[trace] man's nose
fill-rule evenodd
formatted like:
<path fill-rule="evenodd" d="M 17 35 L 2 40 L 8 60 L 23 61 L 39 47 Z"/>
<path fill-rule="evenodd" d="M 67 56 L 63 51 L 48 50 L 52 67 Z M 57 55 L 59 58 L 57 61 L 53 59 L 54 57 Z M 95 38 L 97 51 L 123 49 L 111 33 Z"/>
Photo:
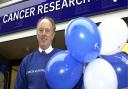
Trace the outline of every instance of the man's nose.
<path fill-rule="evenodd" d="M 42 35 L 45 35 L 46 33 L 45 28 L 42 32 Z"/>

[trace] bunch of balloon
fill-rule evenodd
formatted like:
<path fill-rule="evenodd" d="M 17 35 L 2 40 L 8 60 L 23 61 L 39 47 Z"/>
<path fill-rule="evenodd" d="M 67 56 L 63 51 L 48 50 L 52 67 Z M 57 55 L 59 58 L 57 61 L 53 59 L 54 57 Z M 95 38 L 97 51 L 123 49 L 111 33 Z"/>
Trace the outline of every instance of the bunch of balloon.
<path fill-rule="evenodd" d="M 128 55 L 122 52 L 120 52 L 113 55 L 111 55 L 107 56 L 109 55 L 105 56 L 107 55 L 102 55 L 102 57 L 110 63 L 113 67 L 116 72 L 117 77 L 118 81 L 118 88 L 124 88 L 128 87 L 128 63 L 127 65 L 128 61 Z"/>
<path fill-rule="evenodd" d="M 63 51 L 58 53 L 51 58 L 46 67 L 46 73 L 45 71 L 47 81 L 48 81 L 49 86 L 53 89 L 71 89 L 75 86 L 82 75 L 83 71 L 83 66 L 84 64 L 89 62 L 95 60 L 98 55 L 99 55 L 101 46 L 101 40 L 100 35 L 98 29 L 96 25 L 93 21 L 88 18 L 80 17 L 81 18 L 77 18 L 70 21 L 68 26 L 65 30 L 65 34 L 66 44 L 68 51 Z"/>

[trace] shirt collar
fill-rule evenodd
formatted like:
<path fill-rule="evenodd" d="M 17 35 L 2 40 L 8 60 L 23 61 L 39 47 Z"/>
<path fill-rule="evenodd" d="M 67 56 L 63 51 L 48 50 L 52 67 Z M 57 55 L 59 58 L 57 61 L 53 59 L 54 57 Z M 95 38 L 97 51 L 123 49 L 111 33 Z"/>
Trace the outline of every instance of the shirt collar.
<path fill-rule="evenodd" d="M 47 52 L 45 53 L 47 54 L 51 52 L 52 52 L 53 49 L 51 45 L 50 44 L 49 48 L 48 48 L 45 50 L 44 50 L 39 47 L 39 52 L 41 53 L 43 51 Z"/>

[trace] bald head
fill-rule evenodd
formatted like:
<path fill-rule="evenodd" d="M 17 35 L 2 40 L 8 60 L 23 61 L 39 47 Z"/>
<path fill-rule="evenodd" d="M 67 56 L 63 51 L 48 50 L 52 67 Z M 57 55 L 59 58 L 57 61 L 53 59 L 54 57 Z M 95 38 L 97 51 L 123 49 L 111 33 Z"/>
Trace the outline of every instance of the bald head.
<path fill-rule="evenodd" d="M 55 23 L 53 19 L 49 17 L 44 17 L 40 19 L 39 18 L 37 25 L 38 26 L 40 22 L 41 24 L 44 20 L 48 20 L 52 25 L 52 28 L 55 33 L 56 26 Z"/>
<path fill-rule="evenodd" d="M 37 26 L 37 37 L 39 45 L 39 47 L 45 50 L 46 49 L 51 45 L 55 34 L 55 23 L 53 19 L 48 17 L 44 17 L 46 18 L 42 18 L 38 21 Z"/>

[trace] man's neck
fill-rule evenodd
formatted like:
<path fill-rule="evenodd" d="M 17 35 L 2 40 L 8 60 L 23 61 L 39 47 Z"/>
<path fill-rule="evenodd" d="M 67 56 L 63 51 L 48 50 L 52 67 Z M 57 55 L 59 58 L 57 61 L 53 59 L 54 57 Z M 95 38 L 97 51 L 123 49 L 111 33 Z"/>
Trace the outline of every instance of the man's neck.
<path fill-rule="evenodd" d="M 48 54 L 49 53 L 53 50 L 52 46 L 51 45 L 46 49 L 45 50 L 40 47 L 39 46 L 39 50 L 40 52 L 44 51 Z"/>

